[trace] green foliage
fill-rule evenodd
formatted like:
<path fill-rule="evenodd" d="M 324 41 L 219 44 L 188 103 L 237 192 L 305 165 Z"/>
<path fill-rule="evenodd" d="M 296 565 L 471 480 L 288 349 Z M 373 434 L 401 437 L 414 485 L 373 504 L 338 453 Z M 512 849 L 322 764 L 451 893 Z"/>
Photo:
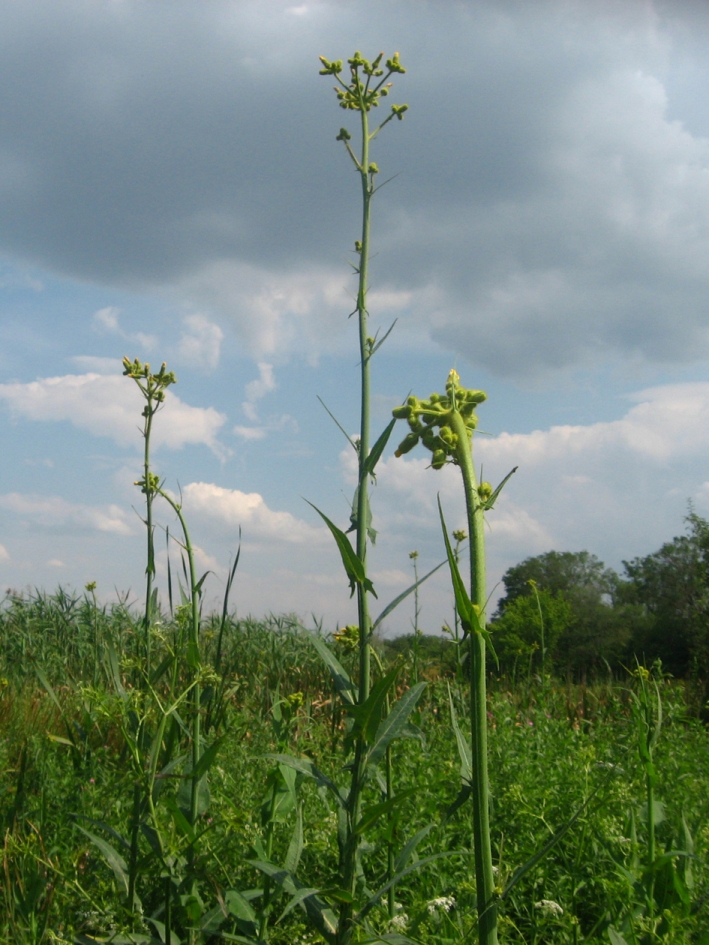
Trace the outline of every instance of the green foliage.
<path fill-rule="evenodd" d="M 496 650 L 502 668 L 512 676 L 518 671 L 539 670 L 541 658 L 541 643 L 543 631 L 546 649 L 554 653 L 561 636 L 573 626 L 574 616 L 572 604 L 561 592 L 554 593 L 542 587 L 538 592 L 538 604 L 536 597 L 530 593 L 514 597 L 503 610 L 501 616 L 493 622 L 492 631 Z M 540 621 L 540 607 L 543 623 Z"/>

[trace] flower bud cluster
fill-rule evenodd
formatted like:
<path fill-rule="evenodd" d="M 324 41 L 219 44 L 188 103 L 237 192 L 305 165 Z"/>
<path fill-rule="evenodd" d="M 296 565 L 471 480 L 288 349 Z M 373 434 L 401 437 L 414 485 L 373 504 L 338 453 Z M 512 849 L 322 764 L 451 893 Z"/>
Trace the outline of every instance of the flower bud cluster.
<path fill-rule="evenodd" d="M 156 374 L 151 373 L 150 363 L 141 363 L 137 357 L 132 363 L 128 357 L 123 358 L 123 375 L 130 377 L 135 380 L 148 402 L 143 411 L 143 416 L 147 417 L 152 413 L 151 402 L 158 404 L 164 402 L 166 389 L 177 382 L 174 372 L 168 372 L 164 361 Z"/>
<path fill-rule="evenodd" d="M 453 431 L 450 425 L 453 413 L 457 412 L 463 420 L 469 442 L 477 425 L 476 406 L 488 399 L 484 391 L 461 388 L 458 373 L 454 369 L 449 374 L 445 394 L 432 393 L 426 401 L 410 395 L 405 403 L 391 412 L 394 418 L 407 420 L 410 430 L 394 454 L 398 457 L 411 451 L 420 441 L 432 454 L 431 466 L 435 469 L 440 469 L 449 461 L 457 462 L 458 435 Z"/>
<path fill-rule="evenodd" d="M 351 58 L 347 60 L 350 70 L 350 82 L 347 86 L 339 77 L 343 70 L 342 60 L 329 61 L 323 56 L 319 57 L 323 68 L 319 71 L 319 75 L 331 75 L 337 77 L 338 85 L 334 88 L 342 109 L 368 112 L 374 107 L 378 107 L 380 98 L 387 96 L 392 84 L 386 81 L 392 74 L 403 74 L 407 70 L 401 65 L 398 52 L 385 61 L 386 70 L 380 66 L 384 55 L 382 52 L 371 62 L 363 57 L 357 50 Z M 403 113 L 408 109 L 408 105 L 393 105 L 391 117 L 403 118 Z M 342 128 L 336 140 L 348 141 L 351 137 L 346 129 Z"/>

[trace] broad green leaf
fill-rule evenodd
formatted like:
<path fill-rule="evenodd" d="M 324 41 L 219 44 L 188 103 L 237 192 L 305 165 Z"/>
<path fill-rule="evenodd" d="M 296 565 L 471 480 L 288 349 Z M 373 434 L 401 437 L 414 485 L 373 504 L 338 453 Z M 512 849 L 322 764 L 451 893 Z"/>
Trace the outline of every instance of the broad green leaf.
<path fill-rule="evenodd" d="M 443 561 L 416 582 L 411 585 L 403 592 L 390 602 L 385 609 L 381 612 L 372 625 L 372 633 L 376 630 L 381 623 L 398 605 L 444 565 L 447 561 Z"/>
<path fill-rule="evenodd" d="M 362 562 L 356 553 L 344 532 L 340 529 L 312 503 L 307 502 L 321 517 L 331 532 L 336 541 L 347 576 L 350 582 L 351 594 L 354 594 L 356 585 L 361 584 L 367 592 L 372 593 L 376 599 L 377 595 L 371 582 L 366 576 Z"/>
<path fill-rule="evenodd" d="M 128 894 L 129 886 L 126 862 L 111 844 L 77 824 L 78 829 L 88 837 L 100 851 L 113 871 L 116 880 L 124 895 Z"/>
<path fill-rule="evenodd" d="M 316 649 L 330 671 L 335 687 L 344 702 L 350 705 L 355 703 L 357 694 L 356 687 L 345 670 L 320 635 L 316 633 L 309 633 L 308 638 Z"/>
<path fill-rule="evenodd" d="M 292 756 L 281 754 L 268 754 L 265 757 L 290 767 L 319 784 L 328 788 L 335 798 L 340 807 L 344 807 L 344 802 L 339 789 L 333 781 L 321 772 L 309 758 L 296 758 Z"/>
<path fill-rule="evenodd" d="M 364 703 L 360 705 L 355 705 L 347 708 L 347 713 L 355 720 L 350 736 L 354 738 L 362 737 L 367 745 L 372 745 L 382 719 L 382 715 L 388 694 L 395 683 L 399 670 L 395 668 L 376 682 L 372 688 L 369 695 Z"/>
<path fill-rule="evenodd" d="M 374 742 L 365 759 L 365 765 L 376 765 L 381 761 L 389 744 L 403 733 L 406 727 L 409 716 L 416 706 L 427 684 L 423 682 L 417 684 L 405 692 L 401 697 L 392 707 L 388 715 L 380 723 Z"/>

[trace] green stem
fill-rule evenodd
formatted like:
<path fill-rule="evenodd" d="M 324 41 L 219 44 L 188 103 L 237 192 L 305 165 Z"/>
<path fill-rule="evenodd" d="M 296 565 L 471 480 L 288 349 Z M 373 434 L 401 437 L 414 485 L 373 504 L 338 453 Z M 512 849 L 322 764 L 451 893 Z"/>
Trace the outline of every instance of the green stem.
<path fill-rule="evenodd" d="M 154 529 L 152 513 L 153 491 L 149 488 L 150 476 L 150 441 L 153 417 L 156 410 L 153 406 L 152 398 L 148 397 L 145 416 L 144 435 L 144 481 L 146 485 L 146 517 L 147 539 L 146 590 L 144 625 L 145 675 L 149 678 L 151 667 L 151 638 L 153 582 L 155 574 L 154 551 Z"/>
<path fill-rule="evenodd" d="M 495 898 L 489 819 L 489 788 L 487 762 L 487 715 L 485 639 L 480 633 L 471 632 L 469 637 L 470 651 L 470 696 L 473 781 L 472 785 L 474 850 L 479 939 L 480 945 L 497 945 L 497 910 Z M 449 423 L 453 432 L 459 438 L 455 456 L 463 477 L 470 542 L 470 599 L 478 609 L 481 625 L 485 625 L 486 583 L 484 512 L 478 491 L 470 443 L 464 421 L 457 409 L 452 409 Z"/>
<path fill-rule="evenodd" d="M 363 207 L 357 307 L 359 334 L 361 391 L 360 430 L 358 456 L 358 486 L 356 550 L 366 574 L 367 530 L 369 515 L 368 475 L 364 465 L 370 449 L 370 366 L 371 350 L 368 342 L 366 305 L 370 235 L 370 215 L 372 188 L 368 174 L 370 142 L 367 111 L 362 107 L 361 117 L 362 148 L 358 170 L 361 178 Z M 343 887 L 354 896 L 356 886 L 356 859 L 358 840 L 354 830 L 360 816 L 365 747 L 361 737 L 356 742 L 348 804 L 348 833 L 342 864 Z M 366 702 L 370 689 L 370 622 L 368 597 L 363 582 L 357 585 L 357 597 L 359 636 L 359 673 L 358 700 L 360 704 Z M 346 903 L 341 906 L 337 945 L 347 945 L 351 938 L 353 929 L 353 904 Z"/>

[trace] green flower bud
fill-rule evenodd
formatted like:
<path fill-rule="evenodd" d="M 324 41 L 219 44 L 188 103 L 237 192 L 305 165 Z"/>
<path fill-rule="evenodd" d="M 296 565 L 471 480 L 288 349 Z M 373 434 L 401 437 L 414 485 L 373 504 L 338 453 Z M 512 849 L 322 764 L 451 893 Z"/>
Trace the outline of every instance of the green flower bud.
<path fill-rule="evenodd" d="M 367 170 L 370 175 L 374 175 L 378 173 L 379 173 L 379 169 L 376 163 L 372 162 L 373 163 L 370 163 Z"/>
<path fill-rule="evenodd" d="M 392 113 L 396 116 L 398 120 L 402 120 L 404 114 L 408 109 L 409 105 L 403 104 L 405 105 L 392 105 L 391 108 Z"/>
<path fill-rule="evenodd" d="M 407 420 L 410 418 L 412 410 L 411 406 L 407 404 L 397 407 L 392 410 L 392 416 L 396 419 L 403 419 Z"/>
<path fill-rule="evenodd" d="M 336 141 L 347 141 L 351 140 L 351 136 L 349 132 L 348 132 L 346 128 L 342 127 L 339 133 L 336 137 Z"/>
<path fill-rule="evenodd" d="M 478 493 L 480 498 L 482 502 L 486 502 L 491 496 L 494 491 L 492 485 L 488 482 L 482 482 L 478 488 Z"/>
<path fill-rule="evenodd" d="M 418 434 L 410 433 L 404 438 L 395 452 L 395 456 L 399 457 L 409 452 L 417 445 L 419 438 Z"/>
<path fill-rule="evenodd" d="M 445 450 L 439 449 L 435 450 L 432 456 L 431 467 L 437 470 L 441 469 L 446 464 L 447 456 Z"/>

